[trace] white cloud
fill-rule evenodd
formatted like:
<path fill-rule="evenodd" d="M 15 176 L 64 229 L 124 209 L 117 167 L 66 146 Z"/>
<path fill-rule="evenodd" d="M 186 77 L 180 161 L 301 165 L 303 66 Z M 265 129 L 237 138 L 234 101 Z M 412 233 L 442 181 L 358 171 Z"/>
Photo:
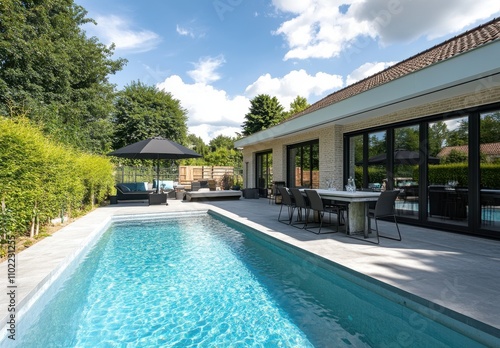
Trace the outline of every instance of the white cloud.
<path fill-rule="evenodd" d="M 182 107 L 186 109 L 188 113 L 188 119 L 187 123 L 190 133 L 194 134 L 200 137 L 207 143 L 214 137 L 220 134 L 235 136 L 234 132 L 241 132 L 241 125 L 244 120 L 244 115 L 248 112 L 250 105 L 249 100 L 243 96 L 238 96 L 231 98 L 224 90 L 218 90 L 211 86 L 204 83 L 197 83 L 191 84 L 184 82 L 178 75 L 172 75 L 163 82 L 157 85 L 158 88 L 171 93 L 176 99 L 180 100 Z"/>
<path fill-rule="evenodd" d="M 183 25 L 176 24 L 176 31 L 179 35 L 184 36 L 191 37 L 189 38 L 197 39 L 205 37 L 205 33 L 206 34 L 204 29 L 198 25 L 196 20 L 193 20 L 188 23 L 189 24 Z"/>
<path fill-rule="evenodd" d="M 236 132 L 241 133 L 241 126 L 244 121 L 244 116 L 248 113 L 250 106 L 250 99 L 259 94 L 268 94 L 272 96 L 276 96 L 284 108 L 288 109 L 291 102 L 298 96 L 308 98 L 313 95 L 319 97 L 334 89 L 342 87 L 342 80 L 340 76 L 321 73 L 310 75 L 304 70 L 297 70 L 279 78 L 274 78 L 269 74 L 262 75 L 253 83 L 246 88 L 245 95 L 231 97 L 223 90 L 219 90 L 205 83 L 199 82 L 191 84 L 184 82 L 180 76 L 173 75 L 165 79 L 165 81 L 157 85 L 159 89 L 170 93 L 181 102 L 182 107 L 186 109 L 188 114 L 187 124 L 190 132 L 200 137 L 207 143 L 213 138 L 221 134 L 235 137 Z"/>
<path fill-rule="evenodd" d="M 330 58 L 339 56 L 344 49 L 356 44 L 356 40 L 369 38 L 376 39 L 383 45 L 399 42 L 408 42 L 424 36 L 429 40 L 462 31 L 466 27 L 500 13 L 500 2 L 496 0 L 477 1 L 473 0 L 455 0 L 452 5 L 446 1 L 424 0 L 415 1 L 407 0 L 372 0 L 368 1 L 358 0 L 313 0 L 301 1 L 273 0 L 273 4 L 277 10 L 292 14 L 292 18 L 282 23 L 275 33 L 284 37 L 288 46 L 284 59 Z"/>
<path fill-rule="evenodd" d="M 221 78 L 219 74 L 216 70 L 223 65 L 225 61 L 223 56 L 216 57 L 209 57 L 201 58 L 197 63 L 193 63 L 195 69 L 187 72 L 190 77 L 196 82 L 194 83 L 200 83 L 204 84 L 213 82 L 218 80 Z"/>
<path fill-rule="evenodd" d="M 312 0 L 291 1 L 287 0 L 273 0 L 273 5 L 278 9 L 285 12 L 298 13 L 304 12 L 305 11 L 312 6 L 313 6 L 316 1 Z"/>
<path fill-rule="evenodd" d="M 178 25 L 177 24 L 176 29 L 177 33 L 182 36 L 188 36 L 193 38 L 195 37 L 194 33 L 190 30 L 186 28 L 181 27 Z"/>
<path fill-rule="evenodd" d="M 356 20 L 366 22 L 377 34 L 382 44 L 390 44 L 394 42 L 408 42 L 424 36 L 430 40 L 462 31 L 466 27 L 490 17 L 496 13 L 500 12 L 500 2 L 493 0 L 478 1 L 474 0 L 457 0 L 452 3 L 432 0 L 404 1 L 371 0 L 364 2 L 355 2 L 349 11 Z"/>
<path fill-rule="evenodd" d="M 289 48 L 284 58 L 285 60 L 292 59 L 325 58 L 337 57 L 350 41 L 361 35 L 374 35 L 370 31 L 367 23 L 356 21 L 350 16 L 344 14 L 339 11 L 339 6 L 346 2 L 337 1 L 309 0 L 303 7 L 296 4 L 292 5 L 283 1 L 274 0 L 273 2 L 278 9 L 296 14 L 294 18 L 284 22 L 276 31 L 275 34 L 284 36 Z"/>
<path fill-rule="evenodd" d="M 111 15 L 107 16 L 97 16 L 95 19 L 98 26 L 86 25 L 85 29 L 99 37 L 106 45 L 115 44 L 117 50 L 124 50 L 132 52 L 146 52 L 155 48 L 161 40 L 160 36 L 154 32 L 148 30 L 131 28 L 130 21 L 115 15 Z"/>
<path fill-rule="evenodd" d="M 337 89 L 343 86 L 343 81 L 341 76 L 337 75 L 333 75 L 321 72 L 314 75 L 309 75 L 304 69 L 292 71 L 281 78 L 273 77 L 269 74 L 262 75 L 256 81 L 246 88 L 245 94 L 251 98 L 259 94 L 267 94 L 271 96 L 276 96 L 284 108 L 287 110 L 291 102 L 298 96 L 304 97 L 308 99 L 313 95 L 318 97 L 322 96 L 327 92 Z"/>
<path fill-rule="evenodd" d="M 397 62 L 375 62 L 373 63 L 366 63 L 361 66 L 349 74 L 346 79 L 346 86 L 352 84 L 365 78 L 375 74 L 395 64 Z"/>

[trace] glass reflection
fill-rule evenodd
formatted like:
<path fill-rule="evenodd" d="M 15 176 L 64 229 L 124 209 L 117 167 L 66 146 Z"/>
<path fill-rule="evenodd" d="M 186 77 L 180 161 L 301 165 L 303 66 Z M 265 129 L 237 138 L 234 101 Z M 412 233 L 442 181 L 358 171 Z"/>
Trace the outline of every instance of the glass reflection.
<path fill-rule="evenodd" d="M 387 186 L 387 171 L 386 167 L 387 135 L 387 131 L 381 131 L 368 134 L 368 187 L 377 190 L 385 190 Z"/>
<path fill-rule="evenodd" d="M 495 230 L 500 230 L 500 110 L 495 112 L 485 113 L 481 114 L 480 121 L 480 209 L 481 223 L 483 227 Z"/>
<path fill-rule="evenodd" d="M 468 183 L 468 142 L 469 144 L 468 124 L 469 118 L 466 116 L 437 122 L 429 124 L 429 148 L 428 183 L 429 181 L 428 200 L 429 207 L 428 214 L 429 220 L 444 220 L 448 223 L 464 225 L 468 224 L 468 191 L 467 187 Z M 437 164 L 435 159 L 439 159 Z"/>
<path fill-rule="evenodd" d="M 396 128 L 394 134 L 394 188 L 401 190 L 396 203 L 397 213 L 407 217 L 418 218 L 419 203 L 419 165 L 425 162 L 420 157 L 419 134 L 419 125 Z"/>

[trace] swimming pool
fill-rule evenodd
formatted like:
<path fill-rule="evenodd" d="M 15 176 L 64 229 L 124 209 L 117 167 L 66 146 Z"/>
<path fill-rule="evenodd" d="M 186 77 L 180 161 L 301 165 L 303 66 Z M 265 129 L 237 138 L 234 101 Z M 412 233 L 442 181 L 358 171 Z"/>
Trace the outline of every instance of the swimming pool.
<path fill-rule="evenodd" d="M 239 231 L 217 218 L 206 214 L 177 219 L 116 222 L 102 237 L 72 274 L 56 288 L 52 289 L 40 303 L 46 303 L 43 307 L 35 305 L 19 324 L 19 340 L 16 344 L 23 347 L 88 347 L 111 346 L 116 342 L 133 347 L 156 346 L 262 346 L 309 347 L 429 346 L 436 347 L 459 346 L 473 347 L 482 345 L 410 309 L 403 304 L 390 301 L 329 271 L 318 259 L 298 250 L 274 243 L 268 238 L 264 239 L 249 229 Z"/>

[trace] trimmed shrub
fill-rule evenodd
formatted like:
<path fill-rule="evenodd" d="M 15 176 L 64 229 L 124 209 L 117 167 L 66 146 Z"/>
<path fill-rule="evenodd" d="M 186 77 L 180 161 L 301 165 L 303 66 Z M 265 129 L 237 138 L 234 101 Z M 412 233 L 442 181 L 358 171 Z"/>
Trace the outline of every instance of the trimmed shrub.
<path fill-rule="evenodd" d="M 30 235 L 37 234 L 39 226 L 46 224 L 52 219 L 64 215 L 71 217 L 77 216 L 103 201 L 113 186 L 113 167 L 109 159 L 100 156 L 85 154 L 63 146 L 45 137 L 41 131 L 24 118 L 12 119 L 0 117 L 0 200 L 3 204 L 0 221 L 9 221 L 0 225 L 0 231 L 6 234 L 21 236 L 30 231 Z"/>
<path fill-rule="evenodd" d="M 468 186 L 468 165 L 464 163 L 452 163 L 450 164 L 429 165 L 428 175 L 430 184 L 446 184 L 450 181 L 456 181 L 458 186 Z"/>

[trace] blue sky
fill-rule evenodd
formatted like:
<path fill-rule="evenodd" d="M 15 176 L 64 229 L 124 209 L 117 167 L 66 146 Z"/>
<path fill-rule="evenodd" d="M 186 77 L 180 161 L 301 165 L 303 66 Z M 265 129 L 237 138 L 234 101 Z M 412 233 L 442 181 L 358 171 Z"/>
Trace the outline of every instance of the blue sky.
<path fill-rule="evenodd" d="M 286 110 L 296 96 L 306 97 L 310 105 L 331 93 L 491 19 L 500 15 L 500 2 L 496 0 L 354 0 L 169 0 L 76 0 L 98 24 L 83 27 L 88 36 L 96 36 L 102 44 L 115 44 L 115 58 L 126 58 L 128 63 L 123 70 L 109 78 L 120 89 L 134 81 L 140 81 L 171 93 L 187 111 L 189 132 L 198 135 L 206 142 L 220 134 L 232 136 L 239 132 L 252 98 L 259 94 L 275 95 Z"/>

